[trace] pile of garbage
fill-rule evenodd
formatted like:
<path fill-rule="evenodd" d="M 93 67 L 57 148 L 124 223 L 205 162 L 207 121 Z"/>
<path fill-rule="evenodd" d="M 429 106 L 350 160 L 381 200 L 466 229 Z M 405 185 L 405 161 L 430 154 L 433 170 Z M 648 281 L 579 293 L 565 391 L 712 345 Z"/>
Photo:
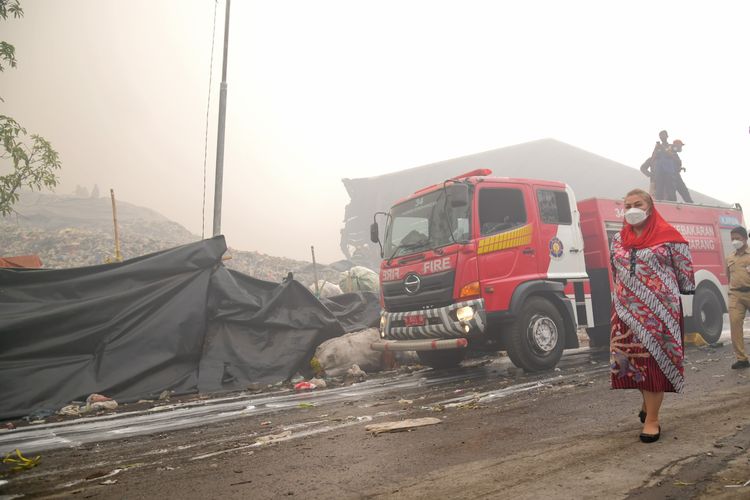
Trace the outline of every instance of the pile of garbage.
<path fill-rule="evenodd" d="M 16 207 L 17 213 L 0 219 L 0 247 L 3 255 L 39 255 L 45 268 L 56 269 L 92 266 L 114 261 L 116 257 L 111 214 L 111 203 L 108 197 L 91 197 L 36 193 L 23 193 Z M 266 281 L 281 282 L 291 271 L 296 280 L 314 289 L 315 275 L 328 291 L 321 296 L 330 296 L 341 293 L 327 285 L 339 286 L 343 292 L 360 290 L 377 291 L 367 280 L 377 280 L 377 274 L 357 272 L 350 261 L 341 261 L 328 265 L 317 265 L 315 270 L 310 262 L 272 256 L 257 251 L 243 251 L 230 248 L 227 253 L 230 258 L 224 262 L 227 267 Z M 171 248 L 199 240 L 199 236 L 193 234 L 184 227 L 149 209 L 118 201 L 118 223 L 122 258 L 127 259 Z M 348 286 L 341 285 L 341 272 L 353 271 Z"/>

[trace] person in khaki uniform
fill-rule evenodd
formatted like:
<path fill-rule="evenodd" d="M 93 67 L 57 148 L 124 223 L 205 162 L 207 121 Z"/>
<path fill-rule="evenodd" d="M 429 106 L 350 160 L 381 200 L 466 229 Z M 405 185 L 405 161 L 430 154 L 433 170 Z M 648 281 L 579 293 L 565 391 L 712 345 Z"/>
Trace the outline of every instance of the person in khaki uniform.
<path fill-rule="evenodd" d="M 750 367 L 750 362 L 746 353 L 744 343 L 744 331 L 743 326 L 746 313 L 750 306 L 750 252 L 747 245 L 748 235 L 744 227 L 739 226 L 731 230 L 732 245 L 735 251 L 727 257 L 727 266 L 729 278 L 729 311 L 731 335 L 734 350 L 737 360 L 730 368 L 737 369 Z"/>

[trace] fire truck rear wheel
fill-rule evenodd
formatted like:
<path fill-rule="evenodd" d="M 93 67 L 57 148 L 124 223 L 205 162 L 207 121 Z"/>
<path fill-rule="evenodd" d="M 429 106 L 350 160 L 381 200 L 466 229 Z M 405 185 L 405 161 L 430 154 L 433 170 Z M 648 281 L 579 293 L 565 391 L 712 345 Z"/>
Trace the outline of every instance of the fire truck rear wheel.
<path fill-rule="evenodd" d="M 466 349 L 447 349 L 445 350 L 421 351 L 417 351 L 418 356 L 422 364 L 435 369 L 443 369 L 456 367 L 466 358 Z"/>
<path fill-rule="evenodd" d="M 723 327 L 723 310 L 721 302 L 716 293 L 707 288 L 699 288 L 696 292 L 693 302 L 693 319 L 692 323 L 695 328 L 709 344 L 717 342 L 721 335 Z"/>
<path fill-rule="evenodd" d="M 541 371 L 555 368 L 562 355 L 565 342 L 565 331 L 563 319 L 555 306 L 547 299 L 536 296 L 528 299 L 521 309 L 520 313 L 512 327 L 507 343 L 508 355 L 513 363 L 527 371 Z"/>

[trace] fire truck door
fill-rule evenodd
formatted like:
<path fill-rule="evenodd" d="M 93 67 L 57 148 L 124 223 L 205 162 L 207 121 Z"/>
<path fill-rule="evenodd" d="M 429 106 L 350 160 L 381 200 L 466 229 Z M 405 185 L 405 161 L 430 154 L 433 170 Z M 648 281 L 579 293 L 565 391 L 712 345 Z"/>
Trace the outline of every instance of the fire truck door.
<path fill-rule="evenodd" d="M 568 186 L 565 190 L 546 187 L 535 187 L 540 219 L 540 248 L 545 251 L 547 255 L 540 255 L 541 272 L 546 275 L 548 279 L 566 279 L 587 278 L 582 237 L 580 226 L 580 218 L 574 194 Z"/>
<path fill-rule="evenodd" d="M 499 311 L 508 309 L 512 294 L 518 283 L 539 278 L 537 236 L 532 212 L 531 188 L 527 185 L 493 183 L 492 185 L 480 185 L 478 192 L 478 217 L 475 217 L 479 239 L 477 251 L 481 292 L 488 311 Z"/>

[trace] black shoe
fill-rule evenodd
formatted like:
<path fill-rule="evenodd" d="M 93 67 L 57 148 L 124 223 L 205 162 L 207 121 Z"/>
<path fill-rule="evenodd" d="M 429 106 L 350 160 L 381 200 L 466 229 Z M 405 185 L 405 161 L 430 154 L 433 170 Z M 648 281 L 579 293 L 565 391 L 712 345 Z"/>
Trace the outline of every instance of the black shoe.
<path fill-rule="evenodd" d="M 639 437 L 640 437 L 640 440 L 644 443 L 652 443 L 658 441 L 660 437 L 660 434 L 661 430 L 659 425 L 659 430 L 657 434 L 649 434 L 641 433 Z"/>
<path fill-rule="evenodd" d="M 647 415 L 645 411 L 641 410 L 638 415 L 641 422 L 641 423 L 645 423 L 646 417 Z"/>
<path fill-rule="evenodd" d="M 731 365 L 731 369 L 739 369 L 750 368 L 750 361 L 746 360 L 742 360 L 744 361 L 737 361 Z"/>

